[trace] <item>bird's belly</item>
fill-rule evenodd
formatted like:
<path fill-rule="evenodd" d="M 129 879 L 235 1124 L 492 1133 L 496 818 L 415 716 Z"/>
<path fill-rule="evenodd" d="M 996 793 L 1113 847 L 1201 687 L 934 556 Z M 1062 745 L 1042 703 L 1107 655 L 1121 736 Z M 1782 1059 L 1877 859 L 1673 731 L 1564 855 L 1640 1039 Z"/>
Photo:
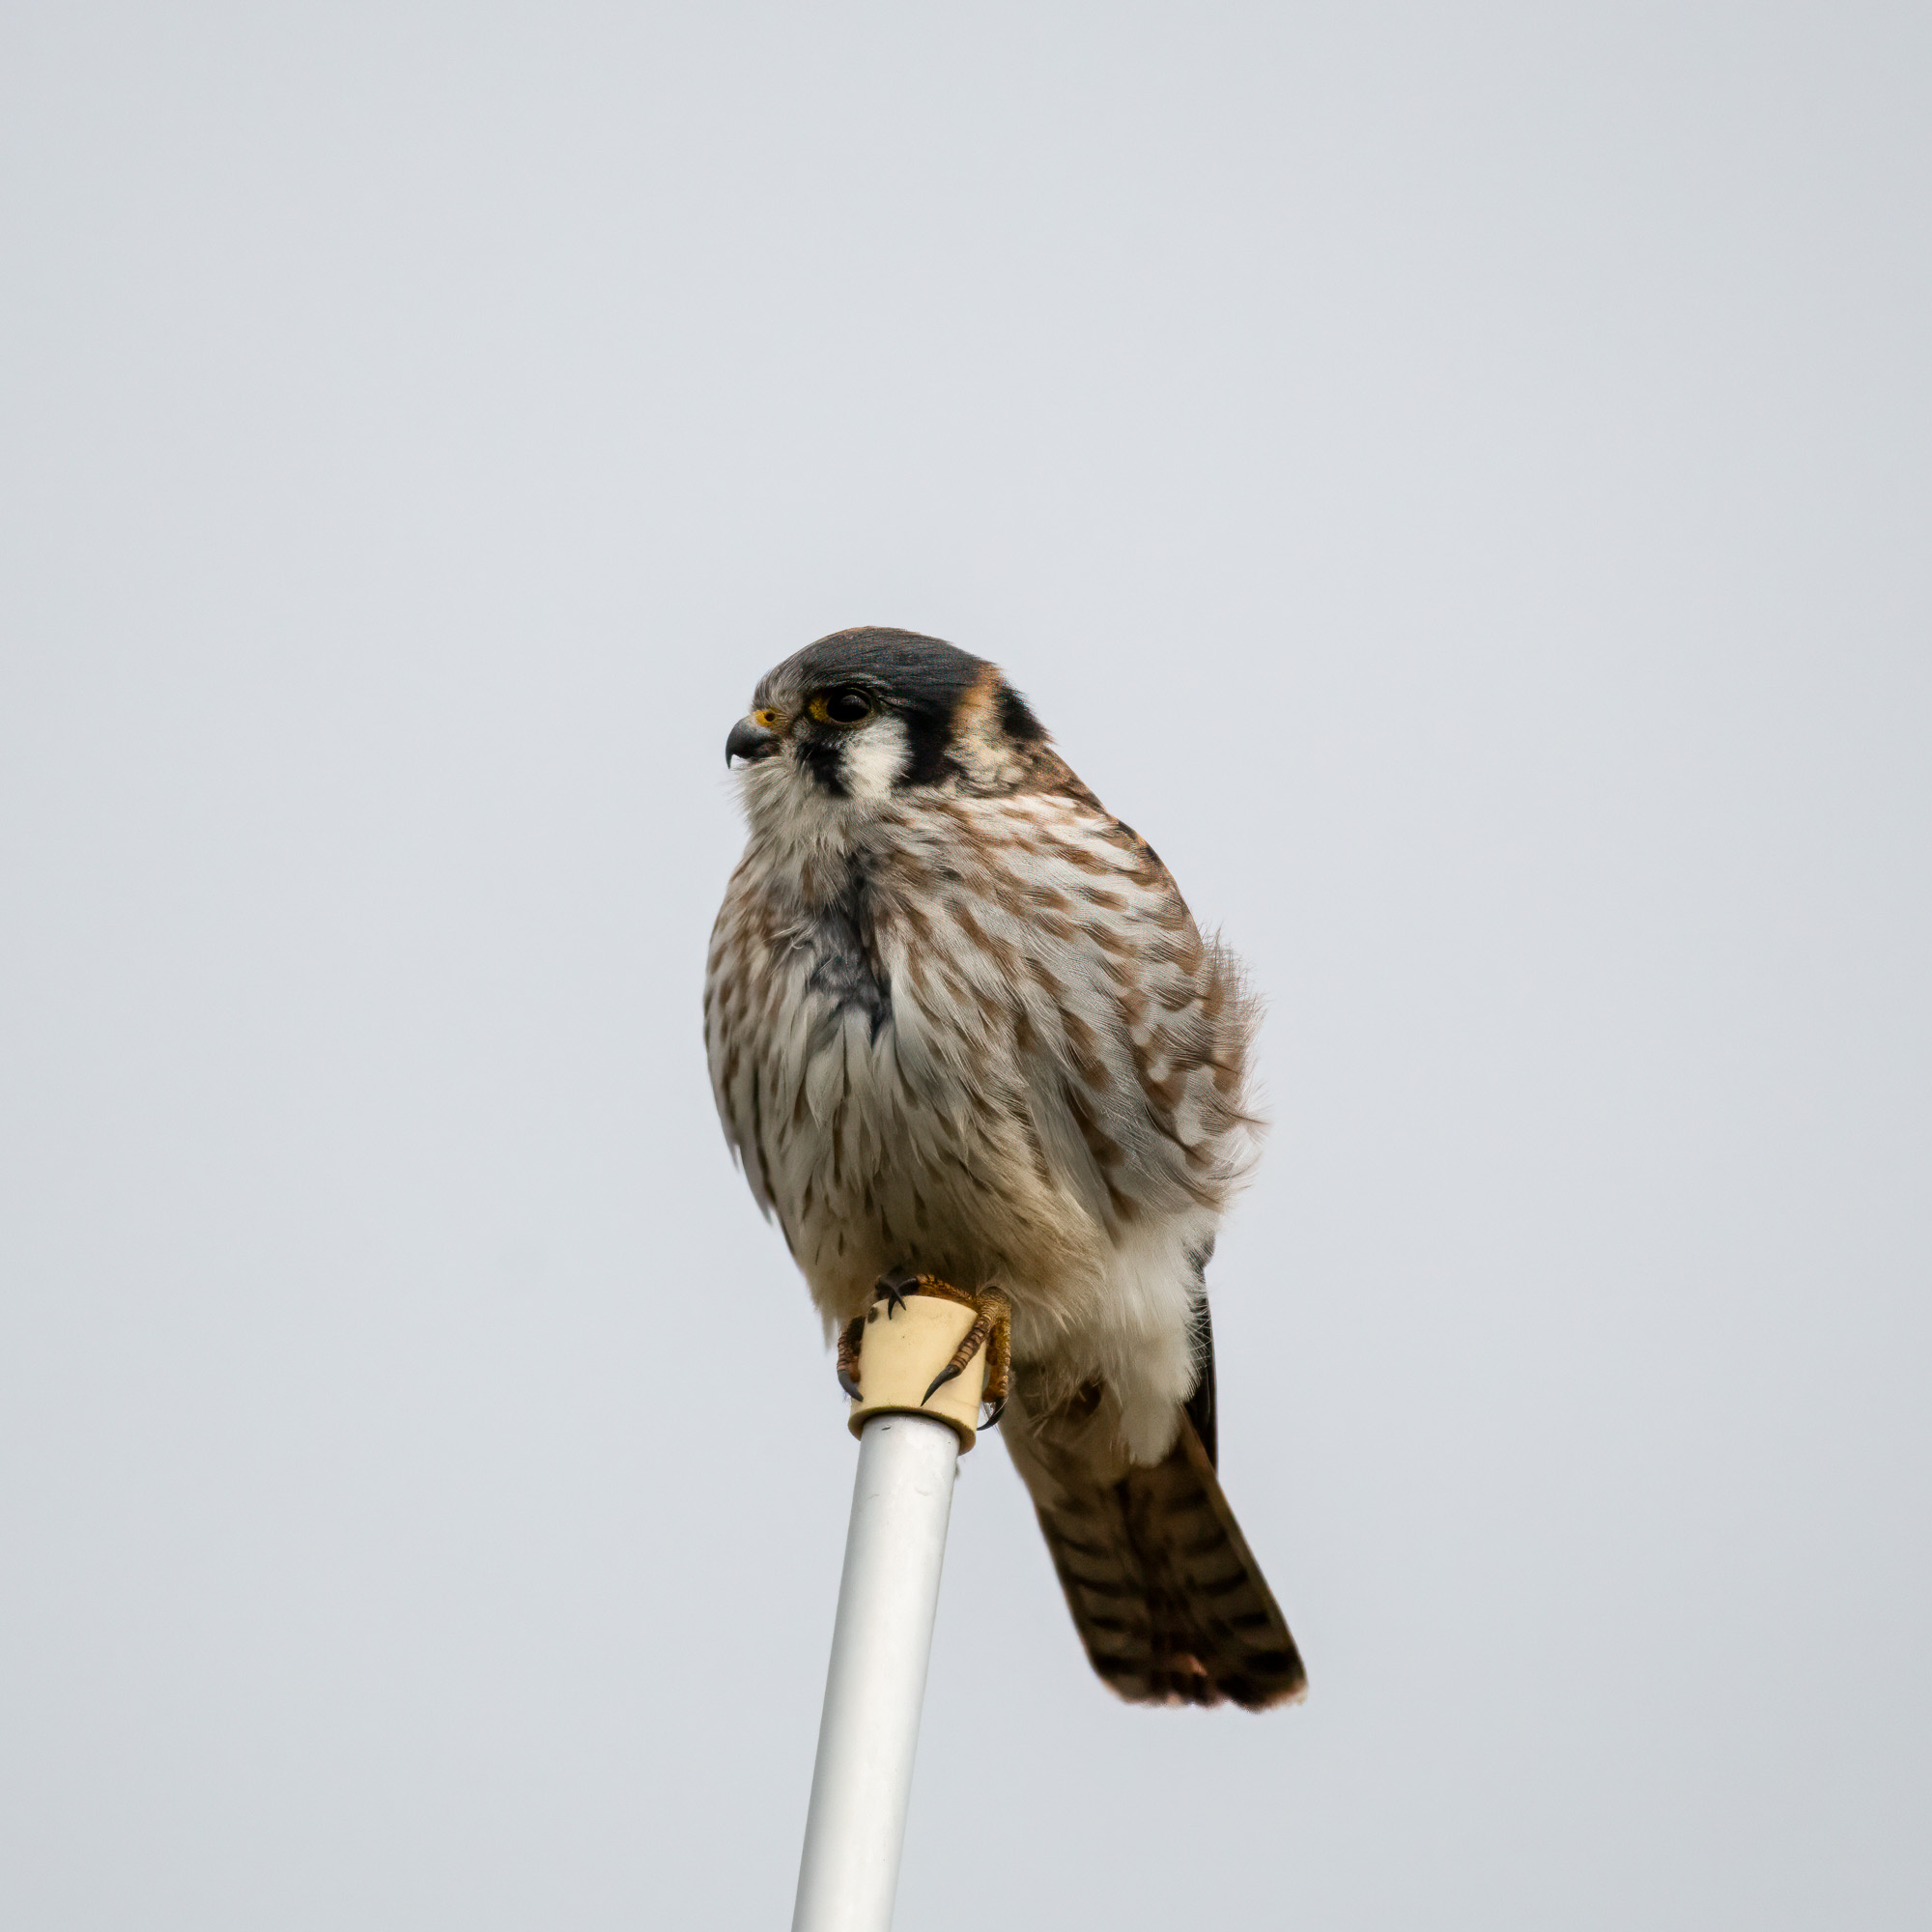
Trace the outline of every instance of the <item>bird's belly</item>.
<path fill-rule="evenodd" d="M 727 1080 L 736 1138 L 781 1223 L 829 1332 L 865 1309 L 882 1273 L 927 1272 L 970 1291 L 997 1284 L 1011 1300 L 1013 1356 L 1029 1400 L 1056 1401 L 1097 1379 L 1115 1392 L 1129 1441 L 1157 1454 L 1193 1381 L 1194 1261 L 1216 1217 L 1143 1211 L 1111 1235 L 1062 1168 L 1065 1157 L 1036 1114 L 1035 1082 L 1043 1074 L 1020 1048 L 1014 1027 L 956 998 L 921 1001 L 913 973 L 881 980 L 884 1001 L 858 999 L 803 946 L 779 958 L 781 979 L 744 1035 L 733 1013 L 720 1041 L 727 1069 L 742 1058 L 743 1071 Z"/>
<path fill-rule="evenodd" d="M 928 1272 L 970 1289 L 996 1282 L 1029 1307 L 1076 1295 L 1100 1270 L 1102 1234 L 1050 1178 L 1009 1080 L 955 1040 L 952 1053 L 911 1053 L 892 1019 L 877 1027 L 859 1009 L 837 1010 L 829 1005 L 809 1023 L 786 1030 L 796 1046 L 788 1064 L 773 1069 L 791 1101 L 768 1136 L 773 1202 L 822 1314 L 835 1321 L 863 1310 L 880 1274 L 894 1269 Z"/>

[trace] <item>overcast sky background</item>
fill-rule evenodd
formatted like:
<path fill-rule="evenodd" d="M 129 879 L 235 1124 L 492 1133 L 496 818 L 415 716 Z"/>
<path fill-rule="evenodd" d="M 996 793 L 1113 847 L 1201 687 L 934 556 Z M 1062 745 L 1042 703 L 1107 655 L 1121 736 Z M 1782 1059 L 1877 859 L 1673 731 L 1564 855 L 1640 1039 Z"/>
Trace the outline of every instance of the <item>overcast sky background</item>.
<path fill-rule="evenodd" d="M 0 1918 L 35 1932 L 781 1925 L 789 1913 L 855 1451 L 803 1287 L 728 1161 L 706 1088 L 697 1009 L 706 933 L 741 837 L 721 749 L 759 672 L 821 632 L 865 621 L 926 629 L 1004 664 L 1109 806 L 1149 836 L 1264 991 L 1269 1152 L 1214 1265 L 1226 1485 L 1309 1658 L 1311 1700 L 1269 1718 L 1122 1708 L 1087 1671 L 1020 1488 L 995 1436 L 963 1465 L 900 1899 L 901 1925 L 1917 1929 L 1932 1915 L 1932 1557 L 1928 1152 L 1932 1152 L 1932 18 L 1908 5 L 1490 7 L 95 6 L 13 6 L 0 47 Z"/>

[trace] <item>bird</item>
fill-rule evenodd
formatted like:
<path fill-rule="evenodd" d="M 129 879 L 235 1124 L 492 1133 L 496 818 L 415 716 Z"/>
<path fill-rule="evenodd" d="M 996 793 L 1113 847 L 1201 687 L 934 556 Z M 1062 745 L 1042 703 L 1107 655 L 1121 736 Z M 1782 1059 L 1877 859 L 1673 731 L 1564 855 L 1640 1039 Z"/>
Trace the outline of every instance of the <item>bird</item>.
<path fill-rule="evenodd" d="M 870 625 L 823 636 L 766 672 L 725 742 L 749 833 L 711 935 L 704 987 L 706 1056 L 721 1123 L 758 1206 L 780 1228 L 831 1337 L 921 1276 L 953 1285 L 1000 1316 L 1011 1366 L 1001 1433 L 1030 1496 L 1081 1642 L 1100 1680 L 1127 1702 L 1266 1708 L 1301 1698 L 1307 1678 L 1293 1637 L 1224 1496 L 1217 1469 L 1216 1381 L 1205 1274 L 1224 1212 L 1253 1168 L 1263 1128 L 1248 1091 L 1259 1006 L 1231 952 L 1199 929 L 1165 865 L 1073 774 L 1027 700 L 997 666 L 937 638 Z"/>

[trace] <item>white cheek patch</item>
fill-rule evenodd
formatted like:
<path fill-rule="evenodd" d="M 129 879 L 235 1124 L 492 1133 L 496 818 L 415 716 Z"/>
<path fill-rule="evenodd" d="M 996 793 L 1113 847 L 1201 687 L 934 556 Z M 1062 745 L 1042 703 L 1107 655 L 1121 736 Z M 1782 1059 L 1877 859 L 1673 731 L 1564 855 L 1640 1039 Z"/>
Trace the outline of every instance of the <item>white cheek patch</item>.
<path fill-rule="evenodd" d="M 896 717 L 882 716 L 847 736 L 842 750 L 841 774 L 849 798 L 857 802 L 885 803 L 909 763 L 909 742 L 903 722 Z"/>

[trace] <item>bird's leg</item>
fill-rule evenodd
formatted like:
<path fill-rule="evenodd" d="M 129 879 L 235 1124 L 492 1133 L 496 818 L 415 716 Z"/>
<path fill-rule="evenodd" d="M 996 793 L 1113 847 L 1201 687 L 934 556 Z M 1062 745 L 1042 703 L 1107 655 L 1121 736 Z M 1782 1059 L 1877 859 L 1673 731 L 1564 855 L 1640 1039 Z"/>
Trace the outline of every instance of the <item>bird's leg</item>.
<path fill-rule="evenodd" d="M 953 1289 L 948 1296 L 975 1309 L 975 1319 L 951 1359 L 929 1386 L 922 1400 L 927 1402 L 936 1391 L 962 1373 L 976 1351 L 983 1346 L 987 1350 L 986 1378 L 981 1401 L 992 1406 L 985 1426 L 993 1426 L 1004 1409 L 1009 1387 L 1010 1347 L 1010 1306 L 1003 1291 L 989 1284 L 977 1294 L 970 1295 Z"/>
<path fill-rule="evenodd" d="M 863 1400 L 859 1383 L 860 1350 L 865 1322 L 865 1317 L 857 1317 L 845 1325 L 838 1337 L 837 1355 L 837 1372 L 839 1385 L 848 1398 L 855 1402 Z"/>
<path fill-rule="evenodd" d="M 989 1293 L 999 1295 L 1001 1308 L 989 1330 L 987 1371 L 981 1400 L 989 1406 L 981 1427 L 991 1428 L 999 1422 L 1009 1398 L 1010 1382 L 1010 1312 L 1004 1295 L 996 1289 Z"/>

